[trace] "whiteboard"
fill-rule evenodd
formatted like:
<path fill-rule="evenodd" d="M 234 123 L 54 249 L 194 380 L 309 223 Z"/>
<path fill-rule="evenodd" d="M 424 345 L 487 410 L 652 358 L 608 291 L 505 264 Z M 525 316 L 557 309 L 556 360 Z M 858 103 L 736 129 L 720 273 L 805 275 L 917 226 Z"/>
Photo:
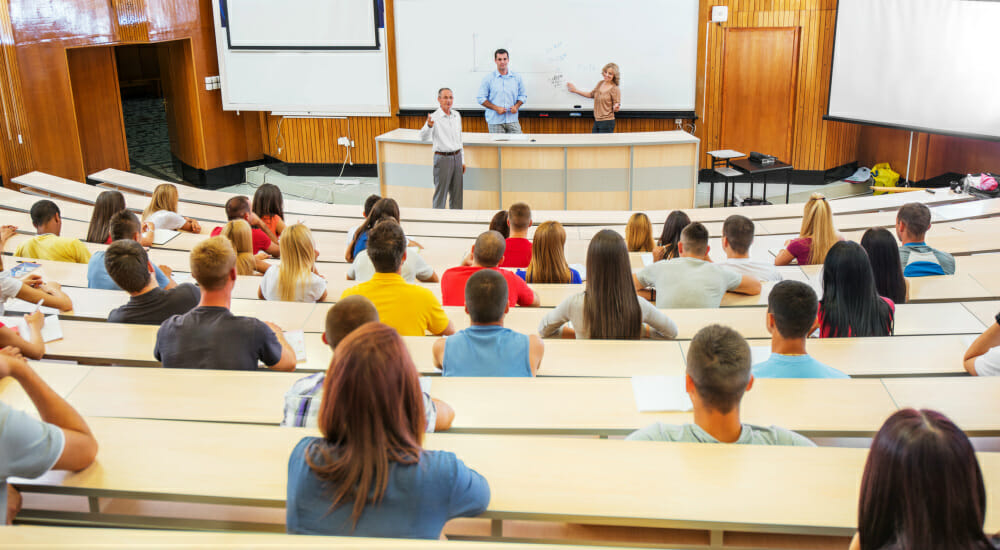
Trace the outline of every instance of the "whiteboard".
<path fill-rule="evenodd" d="M 314 116 L 390 116 L 388 61 L 384 28 L 377 29 L 379 47 L 375 49 L 355 50 L 233 49 L 229 47 L 226 29 L 222 25 L 219 0 L 213 3 L 216 40 L 223 109 L 231 111 L 269 111 Z M 281 27 L 289 22 L 275 20 L 275 25 Z M 374 18 L 365 25 L 374 29 Z"/>
<path fill-rule="evenodd" d="M 842 120 L 903 127 L 908 129 L 1000 140 L 1000 77 L 996 28 L 1000 28 L 1000 2 L 941 0 L 839 0 L 831 77 L 828 116 Z"/>
<path fill-rule="evenodd" d="M 371 0 L 283 0 L 279 2 L 272 0 L 225 0 L 227 6 L 229 47 L 233 49 L 248 48 L 303 48 L 322 49 L 345 48 L 378 48 L 378 41 L 375 1 Z"/>
<path fill-rule="evenodd" d="M 698 0 L 508 0 L 499 4 L 482 0 L 394 0 L 397 82 L 400 109 L 437 109 L 436 94 L 441 86 L 453 89 L 457 109 L 481 108 L 475 100 L 482 79 L 496 69 L 493 52 L 500 47 L 509 50 L 511 71 L 522 74 L 527 92 L 526 110 L 591 110 L 593 101 L 567 91 L 566 84 L 571 81 L 581 90 L 591 91 L 601 78 L 601 67 L 613 61 L 621 68 L 622 111 L 695 111 Z"/>

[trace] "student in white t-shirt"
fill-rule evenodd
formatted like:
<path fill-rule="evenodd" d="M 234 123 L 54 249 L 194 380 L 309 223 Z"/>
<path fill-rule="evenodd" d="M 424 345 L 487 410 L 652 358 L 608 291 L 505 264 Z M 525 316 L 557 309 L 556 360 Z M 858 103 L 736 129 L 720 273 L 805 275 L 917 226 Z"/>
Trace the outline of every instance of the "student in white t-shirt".
<path fill-rule="evenodd" d="M 742 274 L 754 276 L 761 281 L 781 281 L 783 278 L 773 265 L 752 261 L 748 255 L 755 235 L 755 228 L 753 220 L 741 215 L 732 215 L 725 220 L 722 230 L 722 247 L 728 258 L 719 264 Z"/>
<path fill-rule="evenodd" d="M 986 329 L 968 348 L 963 358 L 963 364 L 967 372 L 974 376 L 1000 376 L 1000 312 L 996 317 L 996 322 Z"/>
<path fill-rule="evenodd" d="M 149 204 L 143 213 L 142 221 L 152 223 L 157 229 L 178 230 L 196 233 L 201 233 L 200 224 L 195 220 L 177 214 L 179 198 L 177 188 L 172 184 L 166 183 L 158 185 L 155 189 Z"/>
<path fill-rule="evenodd" d="M 310 230 L 303 224 L 295 224 L 286 227 L 279 240 L 281 259 L 279 266 L 268 269 L 261 279 L 258 295 L 261 299 L 287 301 L 310 302 L 324 301 L 327 294 L 327 281 L 315 271 L 315 260 L 318 256 Z"/>

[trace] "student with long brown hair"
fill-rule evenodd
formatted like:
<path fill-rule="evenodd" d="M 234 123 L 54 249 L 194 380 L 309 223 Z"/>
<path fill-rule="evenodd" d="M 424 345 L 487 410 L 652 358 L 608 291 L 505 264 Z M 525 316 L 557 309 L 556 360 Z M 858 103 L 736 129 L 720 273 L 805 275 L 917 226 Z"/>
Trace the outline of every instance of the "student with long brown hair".
<path fill-rule="evenodd" d="M 355 231 L 348 245 L 345 255 L 345 259 L 349 262 L 353 262 L 355 256 L 363 250 L 367 248 L 368 235 L 368 231 L 374 227 L 385 215 L 395 219 L 399 224 L 400 216 L 398 204 L 393 198 L 382 198 L 377 201 L 364 221 Z"/>
<path fill-rule="evenodd" d="M 486 510 L 490 497 L 487 481 L 450 452 L 423 450 L 422 440 L 426 425 L 418 374 L 401 336 L 389 326 L 379 323 L 366 323 L 341 341 L 325 379 L 318 423 L 322 437 L 304 437 L 293 450 L 288 465 L 286 531 L 299 534 L 438 539 L 445 523 L 452 518 L 476 516 Z"/>
<path fill-rule="evenodd" d="M 629 252 L 653 252 L 656 245 L 652 234 L 652 225 L 647 215 L 643 213 L 634 213 L 629 219 L 626 226 L 626 243 Z"/>
<path fill-rule="evenodd" d="M 623 237 L 615 231 L 605 229 L 599 232 L 592 238 L 588 248 L 586 266 L 588 276 L 585 285 L 585 291 L 568 297 L 541 320 L 538 332 L 543 337 L 559 334 L 562 338 L 617 339 L 638 339 L 642 337 L 668 339 L 676 337 L 678 328 L 673 321 L 647 301 L 638 297 L 634 289 L 628 254 Z M 567 322 L 572 323 L 573 328 L 566 326 Z"/>
<path fill-rule="evenodd" d="M 570 268 L 565 258 L 565 248 L 566 234 L 562 225 L 556 221 L 546 221 L 539 225 L 534 234 L 532 244 L 532 254 L 530 262 L 526 269 L 518 269 L 514 272 L 527 282 L 541 284 L 551 283 L 558 284 L 578 284 L 582 282 L 581 276 L 577 270 Z"/>
<path fill-rule="evenodd" d="M 654 260 L 672 259 L 680 256 L 678 245 L 683 229 L 692 222 L 689 217 L 684 211 L 676 210 L 669 214 L 664 223 L 658 246 L 653 250 Z"/>
<path fill-rule="evenodd" d="M 155 188 L 150 201 L 142 216 L 142 221 L 153 223 L 157 229 L 177 230 L 197 233 L 201 233 L 201 225 L 195 220 L 182 216 L 178 212 L 179 197 L 176 185 L 165 183 L 159 185 Z"/>
<path fill-rule="evenodd" d="M 833 225 L 832 211 L 825 196 L 819 193 L 812 193 L 809 201 L 805 204 L 803 218 L 799 237 L 785 242 L 785 248 L 779 252 L 775 259 L 775 265 L 789 265 L 793 259 L 797 261 L 799 265 L 822 264 L 829 250 L 839 239 Z"/>
<path fill-rule="evenodd" d="M 110 231 L 111 218 L 115 213 L 126 209 L 125 198 L 121 192 L 112 190 L 100 192 L 95 202 L 86 238 L 87 242 L 106 244 L 111 244 Z"/>
<path fill-rule="evenodd" d="M 260 219 L 262 223 L 268 227 L 275 236 L 279 237 L 284 230 L 286 225 L 284 221 L 283 197 L 279 188 L 273 184 L 263 183 L 255 192 L 252 201 L 252 211 Z"/>
<path fill-rule="evenodd" d="M 943 414 L 932 410 L 907 408 L 896 412 L 887 419 L 873 440 L 862 477 L 857 520 L 858 530 L 850 546 L 850 550 L 908 550 L 917 549 L 994 550 L 1000 541 L 995 538 L 991 541 L 984 531 L 987 500 L 983 476 L 974 449 L 965 433 Z"/>

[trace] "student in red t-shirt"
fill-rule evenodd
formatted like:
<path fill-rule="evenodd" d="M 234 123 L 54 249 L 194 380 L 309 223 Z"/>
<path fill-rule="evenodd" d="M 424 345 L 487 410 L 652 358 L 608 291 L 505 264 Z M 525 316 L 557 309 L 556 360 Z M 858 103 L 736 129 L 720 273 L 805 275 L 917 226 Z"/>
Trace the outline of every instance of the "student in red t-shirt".
<path fill-rule="evenodd" d="M 251 210 L 250 200 L 245 196 L 235 196 L 226 201 L 225 208 L 227 221 L 242 219 L 250 223 L 253 249 L 253 254 L 263 251 L 275 258 L 280 256 L 278 238 L 266 224 L 255 214 Z M 211 231 L 211 237 L 219 236 L 224 228 L 220 226 Z"/>
<path fill-rule="evenodd" d="M 510 229 L 510 235 L 506 240 L 506 250 L 503 260 L 498 267 L 517 268 L 526 268 L 530 264 L 532 253 L 532 243 L 528 236 L 528 231 L 532 224 L 530 207 L 526 203 L 518 202 L 511 206 L 508 213 L 508 222 Z"/>
<path fill-rule="evenodd" d="M 442 306 L 465 306 L 465 287 L 468 280 L 474 273 L 482 269 L 493 269 L 499 271 L 507 281 L 508 287 L 508 302 L 511 307 L 518 306 L 540 306 L 540 300 L 537 294 L 521 279 L 511 271 L 496 268 L 504 259 L 505 247 L 505 242 L 501 234 L 495 231 L 488 231 L 479 235 L 473 249 L 473 265 L 456 267 L 446 270 L 441 277 L 442 297 Z"/>

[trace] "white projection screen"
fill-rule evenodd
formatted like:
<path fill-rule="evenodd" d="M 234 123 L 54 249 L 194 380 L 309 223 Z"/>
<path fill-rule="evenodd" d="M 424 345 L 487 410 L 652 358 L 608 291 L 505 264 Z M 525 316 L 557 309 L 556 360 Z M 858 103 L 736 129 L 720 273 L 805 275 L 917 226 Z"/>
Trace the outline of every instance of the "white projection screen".
<path fill-rule="evenodd" d="M 839 0 L 831 77 L 828 117 L 832 119 L 983 139 L 1000 140 L 1000 0 Z"/>
<path fill-rule="evenodd" d="M 592 109 L 592 101 L 571 93 L 565 88 L 568 81 L 589 92 L 600 79 L 603 64 L 614 61 L 621 69 L 622 112 L 664 112 L 694 114 L 699 0 L 508 0 L 500 4 L 486 0 L 394 0 L 398 100 L 400 110 L 435 110 L 437 90 L 444 85 L 454 90 L 455 106 L 461 109 L 482 109 L 475 99 L 483 77 L 496 70 L 493 54 L 499 47 L 510 51 L 510 69 L 521 74 L 528 92 L 524 111 L 550 110 L 567 111 Z"/>

